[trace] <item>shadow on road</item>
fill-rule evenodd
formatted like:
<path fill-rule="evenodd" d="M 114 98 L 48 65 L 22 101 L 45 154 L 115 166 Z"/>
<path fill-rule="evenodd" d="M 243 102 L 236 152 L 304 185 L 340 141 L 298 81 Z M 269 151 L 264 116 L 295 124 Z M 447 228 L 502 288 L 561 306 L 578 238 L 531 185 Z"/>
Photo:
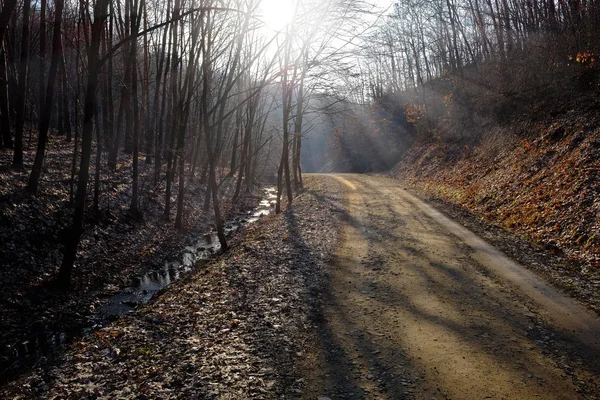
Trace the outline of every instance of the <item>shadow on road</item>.
<path fill-rule="evenodd" d="M 320 202 L 327 203 L 339 213 L 344 224 L 341 246 L 334 261 L 334 270 L 322 289 L 325 295 L 323 308 L 312 310 L 319 342 L 315 350 L 319 353 L 324 370 L 316 384 L 324 394 L 332 398 L 386 398 L 390 399 L 444 397 L 476 398 L 486 391 L 493 398 L 509 397 L 532 398 L 539 395 L 561 398 L 584 398 L 595 395 L 600 374 L 600 355 L 597 350 L 576 339 L 568 332 L 553 328 L 527 297 L 495 278 L 469 256 L 471 250 L 425 215 L 407 214 L 376 188 L 361 180 L 365 195 L 347 197 L 344 209 L 321 193 L 312 193 Z M 297 233 L 293 212 L 286 216 L 291 235 Z"/>

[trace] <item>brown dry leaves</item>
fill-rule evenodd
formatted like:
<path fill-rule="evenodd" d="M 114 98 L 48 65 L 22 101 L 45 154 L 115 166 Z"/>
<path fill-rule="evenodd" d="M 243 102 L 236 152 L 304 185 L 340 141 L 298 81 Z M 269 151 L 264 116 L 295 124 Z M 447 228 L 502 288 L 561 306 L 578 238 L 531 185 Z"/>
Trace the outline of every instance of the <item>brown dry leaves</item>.
<path fill-rule="evenodd" d="M 135 399 L 210 398 L 224 399 L 298 397 L 303 393 L 305 384 L 302 368 L 304 356 L 313 339 L 312 311 L 319 307 L 328 271 L 327 262 L 337 242 L 337 227 L 340 191 L 335 181 L 329 182 L 331 195 L 320 199 L 310 190 L 323 185 L 322 180 L 308 178 L 309 190 L 297 197 L 291 210 L 248 228 L 245 234 L 224 257 L 203 267 L 201 271 L 175 284 L 158 299 L 112 324 L 85 336 L 71 347 L 64 362 L 49 370 L 43 366 L 0 390 L 0 394 L 23 398 L 44 397 L 66 399 L 77 399 L 86 397 Z"/>
<path fill-rule="evenodd" d="M 563 251 L 581 266 L 573 268 L 562 263 L 547 267 L 559 269 L 558 274 L 564 274 L 563 289 L 579 292 L 591 306 L 600 311 L 600 298 L 588 298 L 600 289 L 600 167 L 600 133 L 598 116 L 570 111 L 562 119 L 536 125 L 536 137 L 526 140 L 519 140 L 510 132 L 502 131 L 485 139 L 474 149 L 455 149 L 451 144 L 429 143 L 416 146 L 396 168 L 394 174 L 424 193 L 458 204 L 483 217 L 490 223 L 520 234 L 551 252 L 559 253 Z"/>

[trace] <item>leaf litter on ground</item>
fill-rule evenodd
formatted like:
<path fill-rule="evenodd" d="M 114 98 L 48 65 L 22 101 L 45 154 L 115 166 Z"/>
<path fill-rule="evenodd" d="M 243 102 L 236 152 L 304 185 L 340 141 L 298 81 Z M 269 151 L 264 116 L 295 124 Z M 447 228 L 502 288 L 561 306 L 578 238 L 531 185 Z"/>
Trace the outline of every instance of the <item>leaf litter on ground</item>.
<path fill-rule="evenodd" d="M 305 373 L 307 355 L 314 345 L 314 315 L 321 307 L 332 257 L 336 247 L 341 205 L 341 191 L 335 180 L 307 176 L 306 187 L 295 199 L 293 205 L 278 216 L 267 217 L 263 222 L 246 228 L 244 233 L 233 241 L 231 250 L 218 259 L 203 266 L 199 271 L 172 285 L 164 294 L 147 305 L 100 329 L 84 336 L 70 347 L 61 363 L 50 365 L 41 365 L 0 389 L 0 395 L 16 398 L 144 398 L 148 399 L 201 398 L 229 399 L 252 398 L 270 399 L 300 397 L 306 388 Z"/>

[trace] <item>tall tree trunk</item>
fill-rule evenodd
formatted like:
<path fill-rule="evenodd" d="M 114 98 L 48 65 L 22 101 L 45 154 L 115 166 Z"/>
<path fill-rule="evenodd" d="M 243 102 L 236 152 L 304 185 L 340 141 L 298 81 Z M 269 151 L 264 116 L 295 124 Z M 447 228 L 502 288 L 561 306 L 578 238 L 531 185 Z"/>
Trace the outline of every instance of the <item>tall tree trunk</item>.
<path fill-rule="evenodd" d="M 13 142 L 11 132 L 9 100 L 8 74 L 7 67 L 6 46 L 5 48 L 4 42 L 0 42 L 0 126 L 3 145 L 6 148 L 13 148 Z"/>
<path fill-rule="evenodd" d="M 61 64 L 60 68 L 62 73 L 62 92 L 63 114 L 59 116 L 62 120 L 62 122 L 66 136 L 66 141 L 71 143 L 72 137 L 71 118 L 70 114 L 70 110 L 68 98 L 69 90 L 68 80 L 68 76 L 64 54 L 63 54 L 61 58 Z"/>
<path fill-rule="evenodd" d="M 167 56 L 166 62 L 166 66 L 164 74 L 164 80 L 165 82 L 162 86 L 162 97 L 160 100 L 160 111 L 156 118 L 155 128 L 156 130 L 156 141 L 154 163 L 154 181 L 156 185 L 160 180 L 160 176 L 165 149 L 164 148 L 165 126 L 167 126 L 165 120 L 168 122 L 168 118 L 166 118 L 165 113 L 168 113 L 170 109 L 169 98 L 168 94 L 166 80 L 169 72 L 170 56 Z M 156 95 L 155 99 L 158 103 L 158 98 Z M 166 51 L 170 54 L 170 50 Z M 158 87 L 157 92 L 158 94 Z"/>
<path fill-rule="evenodd" d="M 132 124 L 131 91 L 131 69 L 137 66 L 131 64 L 130 59 L 130 50 L 131 42 L 129 39 L 123 47 L 123 58 L 122 58 L 124 73 L 124 77 L 121 92 L 117 123 L 115 129 L 115 137 L 113 141 L 112 147 L 109 152 L 108 163 L 109 168 L 115 170 L 122 138 L 125 136 L 125 152 L 131 154 Z M 125 1 L 125 11 L 124 36 L 128 38 L 130 34 L 130 0 Z M 121 126 L 124 115 L 126 122 L 124 130 Z M 111 15 L 114 15 L 113 6 L 111 1 Z"/>
<path fill-rule="evenodd" d="M 277 175 L 277 185 L 276 212 L 278 215 L 281 211 L 281 197 L 283 192 L 284 174 L 287 170 L 289 174 L 288 154 L 289 128 L 290 100 L 291 96 L 290 95 L 289 72 L 291 39 L 288 26 L 286 32 L 284 54 L 284 62 L 282 66 L 281 91 L 283 116 L 282 127 L 283 132 L 281 157 Z M 284 166 L 288 164 L 287 168 Z"/>
<path fill-rule="evenodd" d="M 113 57 L 108 58 L 106 85 L 107 94 L 106 98 L 108 108 L 107 112 L 108 116 L 108 129 L 105 133 L 106 144 L 105 149 L 110 149 L 110 145 L 115 137 L 114 105 L 113 96 Z M 108 44 L 107 46 L 113 43 L 114 33 L 114 18 L 110 18 L 107 35 L 107 40 Z M 112 15 L 113 2 L 111 2 L 109 11 Z"/>
<path fill-rule="evenodd" d="M 178 129 L 177 148 L 177 155 L 179 162 L 179 182 L 177 204 L 177 211 L 175 223 L 175 227 L 180 230 L 183 226 L 184 203 L 185 191 L 185 147 L 185 136 L 187 129 L 193 92 L 192 88 L 195 84 L 196 55 L 195 51 L 199 32 L 199 25 L 193 18 L 191 23 L 192 35 L 185 80 L 183 86 L 183 93 L 181 94 L 180 109 L 183 109 Z"/>
<path fill-rule="evenodd" d="M 98 213 L 100 209 L 100 199 L 99 201 L 100 193 L 100 188 L 101 166 L 102 144 L 102 133 L 101 124 L 99 123 L 98 112 L 96 108 L 95 122 L 96 142 L 96 157 L 95 161 L 94 182 L 94 187 L 93 208 L 94 212 Z"/>
<path fill-rule="evenodd" d="M 85 93 L 85 102 L 82 137 L 83 142 L 81 162 L 78 179 L 77 191 L 73 221 L 66 242 L 65 251 L 58 277 L 58 283 L 64 286 L 69 284 L 78 246 L 83 230 L 83 223 L 85 208 L 85 203 L 89 178 L 89 170 L 91 154 L 93 125 L 96 106 L 96 91 L 98 84 L 98 77 L 100 69 L 100 64 L 98 59 L 101 39 L 107 15 L 107 7 L 110 0 L 97 0 L 94 9 L 94 21 L 92 25 L 92 36 L 88 54 L 88 70 L 87 85 Z"/>
<path fill-rule="evenodd" d="M 8 76 L 6 67 L 5 42 L 5 34 L 10 21 L 16 6 L 16 0 L 4 0 L 0 14 L 0 52 L 2 53 L 0 57 L 0 110 L 0 128 L 2 131 L 0 137 L 0 147 L 13 148 L 13 143 L 10 131 L 10 119 L 8 103 Z"/>
<path fill-rule="evenodd" d="M 137 0 L 132 4 L 131 33 L 132 37 L 131 50 L 131 56 L 130 61 L 132 66 L 131 73 L 131 88 L 133 103 L 133 139 L 132 148 L 133 152 L 132 173 L 132 197 L 129 212 L 136 217 L 140 217 L 139 202 L 139 153 L 140 131 L 141 120 L 137 86 L 138 86 L 137 61 L 137 40 L 139 33 L 142 6 L 144 7 L 145 0 L 141 0 L 138 7 L 138 2 Z"/>
<path fill-rule="evenodd" d="M 212 21 L 210 11 L 206 15 L 206 22 L 203 15 L 200 16 L 200 23 L 206 23 L 206 32 L 203 28 L 202 47 L 202 61 L 203 83 L 201 97 L 201 114 L 207 151 L 208 165 L 208 186 L 207 190 L 212 194 L 212 200 L 215 224 L 217 229 L 217 233 L 222 251 L 226 251 L 228 246 L 224 231 L 223 221 L 221 216 L 216 179 L 216 170 L 215 149 L 213 141 L 213 134 L 209 119 L 208 97 L 211 92 L 211 81 L 212 77 L 211 62 L 212 53 L 211 50 L 212 43 L 211 42 Z"/>
<path fill-rule="evenodd" d="M 38 91 L 39 89 L 38 98 L 39 102 L 38 107 L 38 115 L 40 119 L 43 113 L 45 92 L 44 91 L 45 82 L 46 44 L 46 18 L 47 0 L 41 0 L 40 7 L 40 18 L 39 49 L 38 78 Z M 38 125 L 39 127 L 39 120 Z"/>
<path fill-rule="evenodd" d="M 154 136 L 154 132 L 149 125 L 149 109 L 150 105 L 149 98 L 149 68 L 148 39 L 148 35 L 146 31 L 148 27 L 147 8 L 145 1 L 144 0 L 143 5 L 144 35 L 143 33 L 143 72 L 142 93 L 143 103 L 141 120 L 144 122 L 145 142 L 145 149 L 146 155 L 145 162 L 148 166 L 152 164 L 152 157 L 154 141 L 153 136 Z"/>
<path fill-rule="evenodd" d="M 162 160 L 163 140 L 163 120 L 167 98 L 166 88 L 167 84 L 163 85 L 162 98 L 160 97 L 161 89 L 161 85 L 163 78 L 163 67 L 165 67 L 164 79 L 166 80 L 168 71 L 169 61 L 167 57 L 167 41 L 170 24 L 165 26 L 163 33 L 161 44 L 161 50 L 159 54 L 156 76 L 156 84 L 153 101 L 153 111 L 151 117 L 150 129 L 152 129 L 155 138 L 154 155 L 154 183 L 158 184 L 160 177 L 160 173 Z M 167 1 L 167 11 L 166 15 L 169 15 L 170 9 L 171 1 Z"/>
<path fill-rule="evenodd" d="M 103 70 L 105 78 L 100 82 L 100 90 L 102 94 L 101 98 L 102 122 L 102 128 L 103 134 L 101 135 L 103 139 L 103 147 L 108 148 L 111 140 L 112 134 L 111 113 L 112 111 L 109 104 L 109 92 L 111 91 L 110 78 L 109 73 L 104 66 Z M 104 33 L 101 47 L 102 49 L 102 54 L 106 54 L 108 45 L 108 32 Z"/>
<path fill-rule="evenodd" d="M 62 61 L 59 66 L 59 70 L 57 76 L 57 100 L 58 98 L 57 105 L 56 120 L 55 127 L 58 131 L 58 136 L 63 137 L 65 133 L 64 126 L 62 118 L 64 112 L 63 111 L 64 103 L 62 100 L 64 97 L 63 86 L 64 88 L 63 81 L 61 72 L 62 66 Z"/>
<path fill-rule="evenodd" d="M 304 83 L 306 75 L 306 67 L 303 67 L 301 75 L 298 84 L 298 90 L 296 98 L 296 114 L 294 122 L 294 151 L 292 155 L 293 161 L 293 166 L 294 188 L 297 192 L 302 186 L 301 168 L 300 165 L 302 133 L 303 118 L 304 112 Z M 304 58 L 306 65 L 308 56 L 306 54 Z"/>
<path fill-rule="evenodd" d="M 288 202 L 288 206 L 292 204 L 293 196 L 291 182 L 289 160 L 289 124 L 292 92 L 291 90 L 292 82 L 294 78 L 290 79 L 288 70 L 290 66 L 291 36 L 289 32 L 289 27 L 285 37 L 288 43 L 285 50 L 285 59 L 283 67 L 283 77 L 281 81 L 282 93 L 283 123 L 282 153 L 278 173 L 278 189 L 276 209 L 277 213 L 281 212 L 281 198 L 284 182 L 286 187 Z"/>
<path fill-rule="evenodd" d="M 170 220 L 171 201 L 172 189 L 174 153 L 173 149 L 176 129 L 179 116 L 177 104 L 178 84 L 177 86 L 178 72 L 178 23 L 174 23 L 172 29 L 172 49 L 170 74 L 171 105 L 171 109 L 169 113 L 169 119 L 167 122 L 168 131 L 167 146 L 167 156 L 166 187 L 165 196 L 165 204 L 163 216 L 165 220 Z M 173 12 L 173 19 L 176 20 L 179 18 L 180 10 L 180 0 L 175 0 Z"/>
<path fill-rule="evenodd" d="M 13 13 L 15 9 L 17 2 L 16 0 L 4 0 L 2 4 L 2 8 L 0 11 L 0 42 L 4 42 L 5 33 L 11 19 Z"/>
<path fill-rule="evenodd" d="M 134 122 L 132 101 L 137 101 L 137 99 L 133 98 L 131 89 L 132 81 L 132 70 L 137 69 L 137 65 L 131 63 L 131 47 L 133 43 L 130 39 L 127 43 L 127 47 L 124 53 L 123 61 L 126 66 L 128 73 L 125 74 L 124 84 L 123 88 L 127 90 L 127 102 L 125 103 L 126 107 L 124 107 L 126 124 L 125 126 L 124 145 L 123 150 L 125 154 L 131 155 L 133 152 L 133 139 L 134 133 L 133 128 Z M 125 0 L 125 37 L 130 37 L 134 34 L 131 30 L 132 26 L 132 14 L 135 12 L 133 4 L 133 0 Z"/>
<path fill-rule="evenodd" d="M 16 102 L 15 138 L 15 146 L 13 158 L 13 168 L 19 169 L 23 169 L 23 136 L 25 116 L 25 110 L 27 94 L 27 81 L 29 58 L 30 32 L 29 25 L 30 1 L 24 1 L 23 14 L 21 48 L 21 52 L 19 70 L 19 78 Z"/>
<path fill-rule="evenodd" d="M 60 61 L 62 56 L 62 50 L 61 29 L 64 0 L 55 0 L 55 15 L 53 31 L 52 50 L 52 55 L 45 98 L 45 105 L 42 113 L 40 117 L 40 129 L 36 154 L 34 163 L 27 187 L 27 191 L 33 194 L 37 193 L 39 180 L 45 155 L 46 144 L 47 144 L 54 97 L 55 83 L 58 67 Z"/>

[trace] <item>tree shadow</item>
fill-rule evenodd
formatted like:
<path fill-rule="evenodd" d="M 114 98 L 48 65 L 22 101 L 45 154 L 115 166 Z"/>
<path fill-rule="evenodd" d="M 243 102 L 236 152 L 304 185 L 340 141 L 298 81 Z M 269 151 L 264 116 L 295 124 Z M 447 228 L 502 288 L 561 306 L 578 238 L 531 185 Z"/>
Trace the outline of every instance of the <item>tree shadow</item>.
<path fill-rule="evenodd" d="M 374 285 L 364 282 L 353 289 L 359 297 L 362 291 L 369 290 L 369 296 L 384 309 L 397 308 L 404 314 L 439 328 L 440 332 L 446 332 L 487 358 L 500 368 L 511 369 L 517 368 L 525 377 L 534 375 L 538 357 L 552 355 L 552 363 L 559 368 L 578 386 L 579 377 L 572 373 L 566 363 L 575 365 L 586 374 L 600 376 L 600 350 L 581 342 L 572 332 L 556 329 L 530 309 L 529 299 L 519 304 L 517 299 L 527 299 L 524 294 L 512 293 L 512 289 L 500 287 L 496 293 L 481 283 L 477 276 L 489 277 L 464 250 L 458 263 L 449 264 L 429 256 L 428 251 L 416 246 L 410 232 L 399 234 L 390 231 L 384 224 L 386 218 L 381 215 L 367 220 L 360 220 L 351 215 L 337 202 L 318 192 L 309 190 L 309 193 L 340 216 L 343 222 L 356 230 L 369 243 L 369 247 L 388 254 L 402 254 L 401 261 L 386 263 L 368 273 L 382 274 L 398 267 L 405 273 L 413 274 L 423 281 L 427 291 L 448 303 L 451 310 L 450 315 L 439 315 L 411 299 L 400 287 L 390 285 L 382 278 Z M 331 276 L 327 277 L 320 289 L 325 295 L 324 301 L 312 308 L 312 318 L 315 323 L 319 342 L 317 350 L 325 361 L 325 370 L 321 375 L 329 394 L 344 398 L 362 398 L 369 397 L 356 373 L 354 362 L 358 357 L 374 377 L 385 377 L 375 386 L 390 399 L 412 397 L 407 381 L 413 381 L 418 374 L 418 368 L 408 356 L 404 348 L 393 341 L 375 337 L 365 331 L 348 310 L 348 304 L 340 303 L 333 290 Z M 285 216 L 290 234 L 298 238 L 298 245 L 307 249 L 293 211 L 289 211 Z M 405 377 L 386 374 L 396 366 L 386 354 L 391 354 L 404 365 Z M 364 275 L 358 275 L 347 269 L 340 269 L 342 276 L 339 280 L 364 280 Z M 469 298 L 468 311 L 465 305 L 447 300 L 454 298 Z M 426 264 L 425 268 L 410 261 L 411 257 L 421 258 Z M 333 314 L 337 317 L 338 325 L 333 325 L 327 317 Z M 343 266 L 349 260 L 338 259 L 333 263 Z M 346 334 L 344 342 L 340 341 L 340 326 Z M 398 231 L 407 225 L 396 220 Z M 392 207 L 386 205 L 389 216 L 395 213 Z M 583 393 L 590 388 L 578 387 Z M 460 248 L 460 244 L 453 239 L 455 247 Z M 511 301 L 506 299 L 507 292 Z M 326 315 L 324 306 L 329 310 Z M 461 316 L 457 320 L 453 315 Z"/>

